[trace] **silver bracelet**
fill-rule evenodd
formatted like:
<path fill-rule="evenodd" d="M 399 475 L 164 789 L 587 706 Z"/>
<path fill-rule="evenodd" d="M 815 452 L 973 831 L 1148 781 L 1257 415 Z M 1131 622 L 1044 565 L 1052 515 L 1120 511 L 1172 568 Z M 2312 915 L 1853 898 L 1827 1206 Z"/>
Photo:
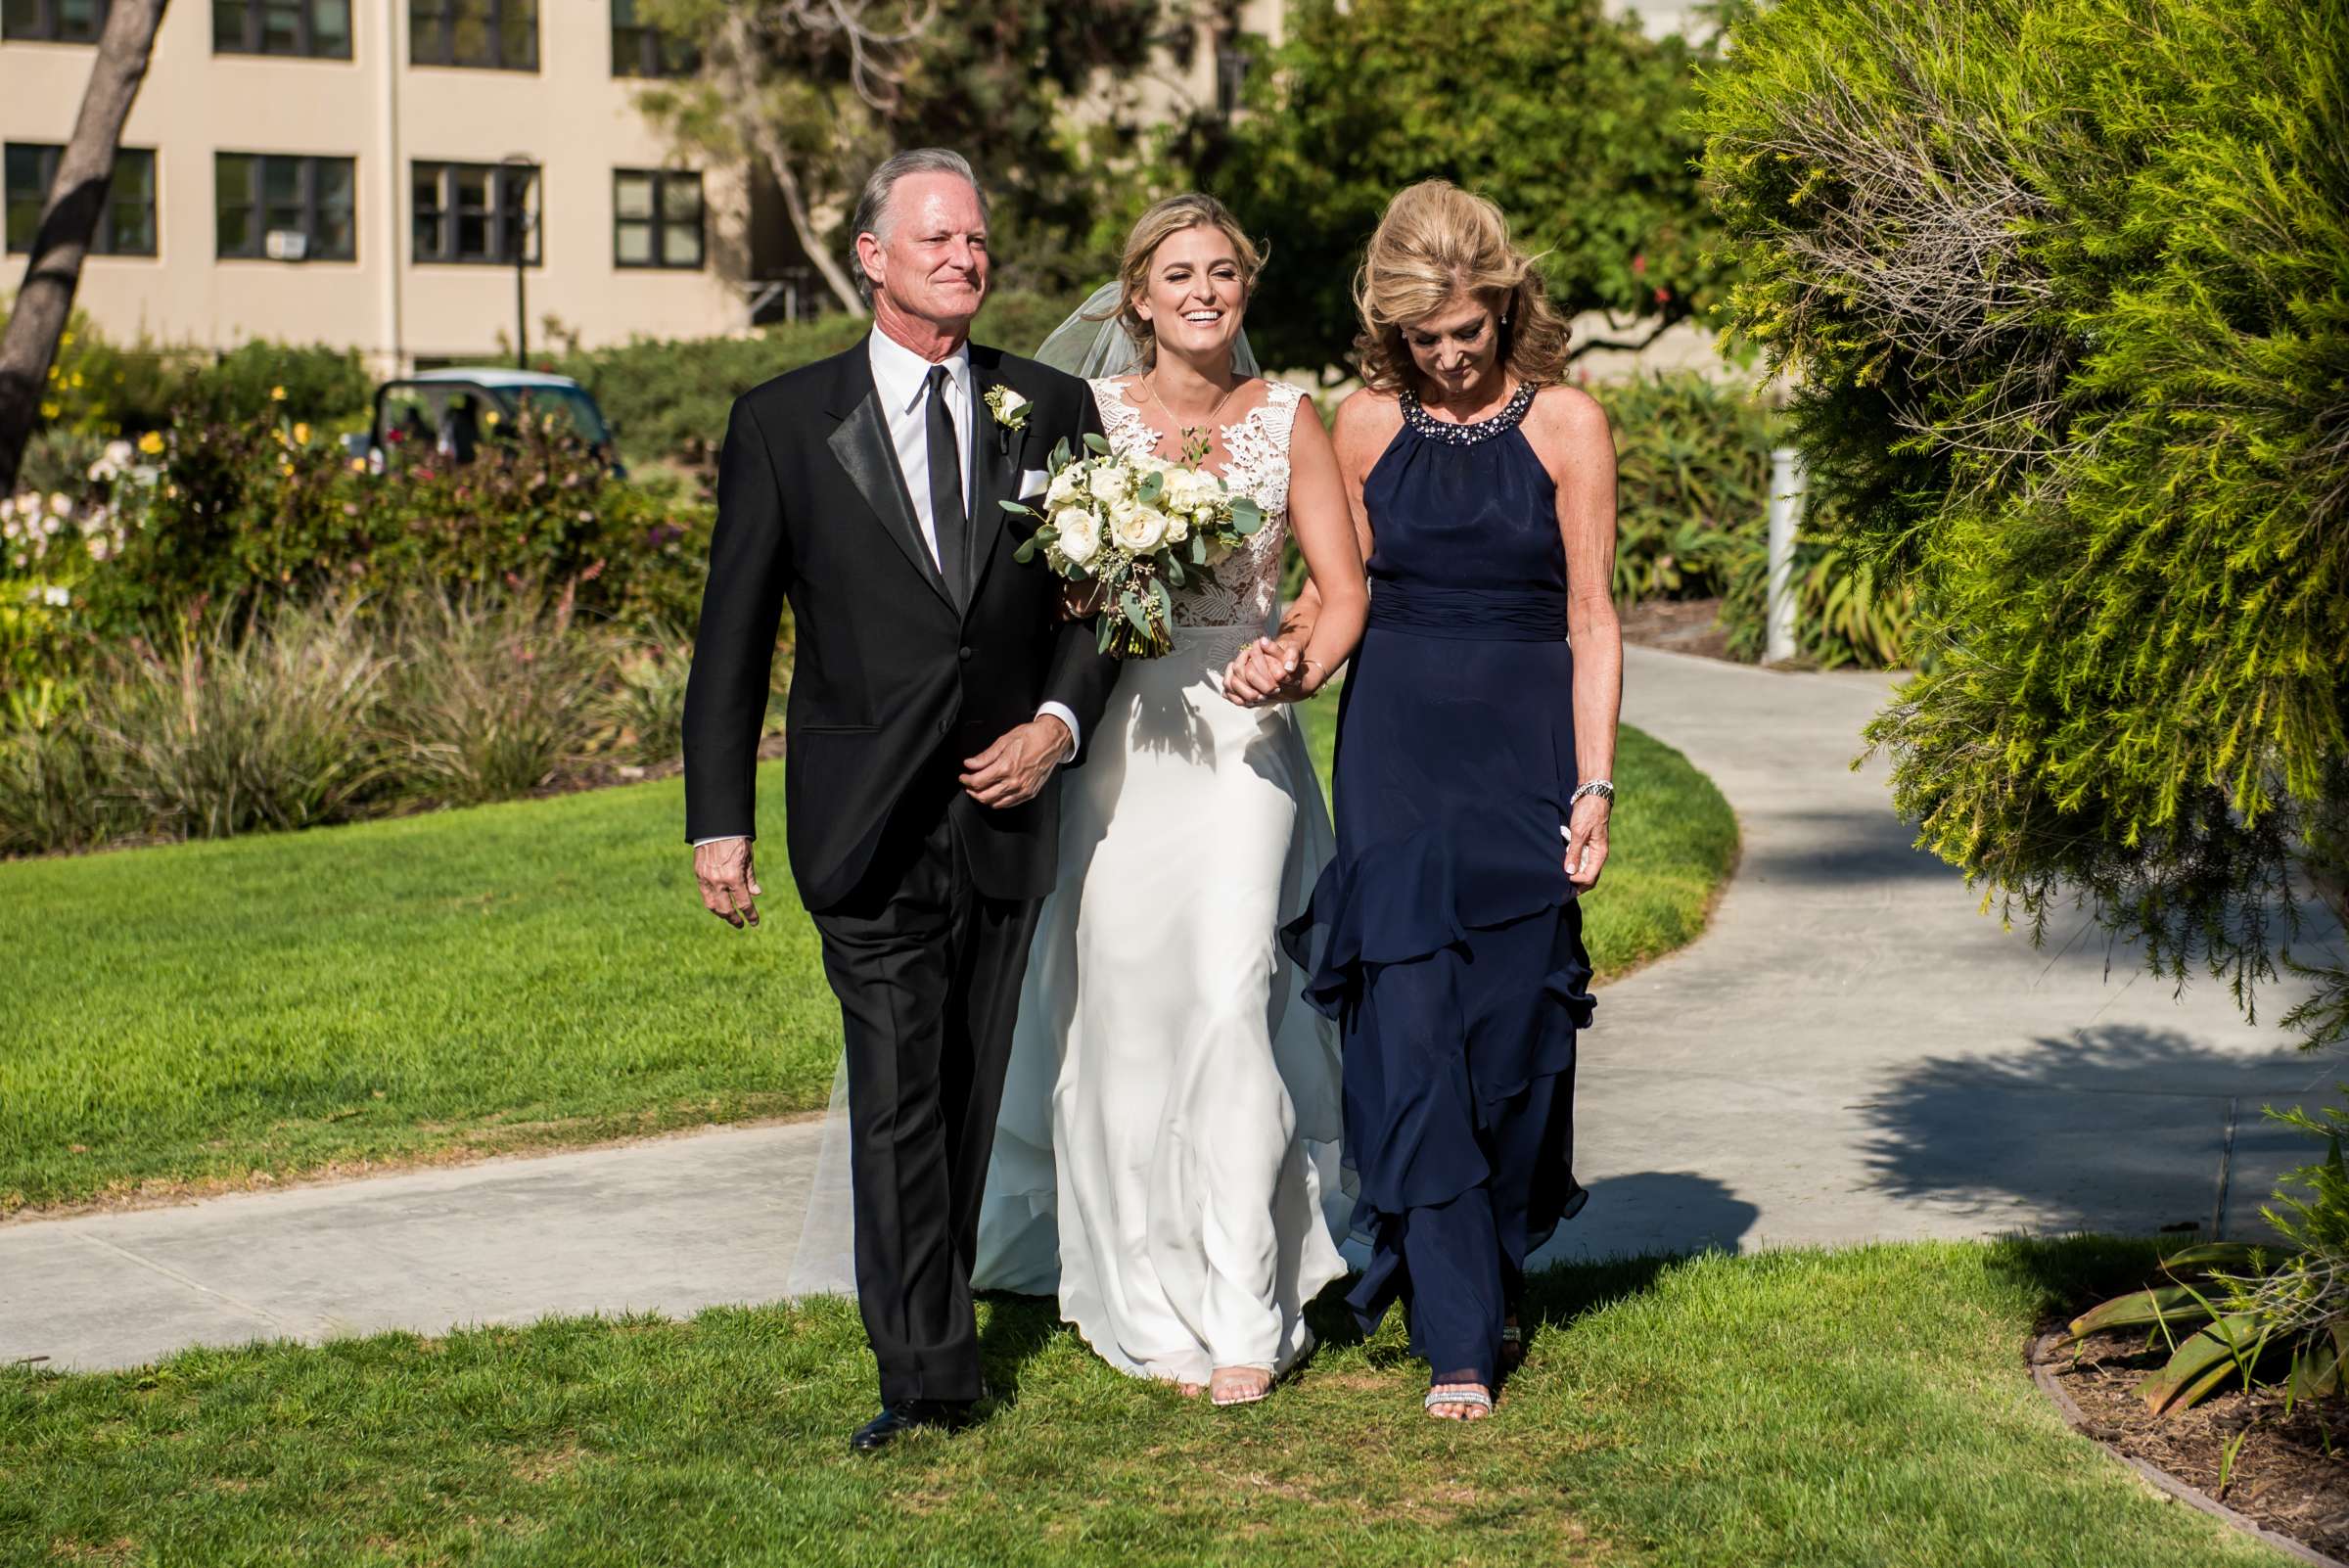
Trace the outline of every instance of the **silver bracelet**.
<path fill-rule="evenodd" d="M 1583 783 L 1573 792 L 1569 802 L 1570 808 L 1586 796 L 1596 796 L 1606 801 L 1611 805 L 1616 793 L 1612 782 L 1607 780 L 1590 780 Z"/>

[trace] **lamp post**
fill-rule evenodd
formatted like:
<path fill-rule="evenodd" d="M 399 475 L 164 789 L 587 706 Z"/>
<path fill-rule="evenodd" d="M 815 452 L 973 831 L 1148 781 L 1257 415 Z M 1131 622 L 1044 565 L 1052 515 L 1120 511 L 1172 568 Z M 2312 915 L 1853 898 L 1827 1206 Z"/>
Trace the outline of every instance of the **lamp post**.
<path fill-rule="evenodd" d="M 526 155 L 508 154 L 500 161 L 501 173 L 498 199 L 501 207 L 511 206 L 504 215 L 507 241 L 515 270 L 516 328 L 515 348 L 517 369 L 527 370 L 527 285 L 528 238 L 536 221 L 527 195 L 537 173 L 535 163 Z"/>

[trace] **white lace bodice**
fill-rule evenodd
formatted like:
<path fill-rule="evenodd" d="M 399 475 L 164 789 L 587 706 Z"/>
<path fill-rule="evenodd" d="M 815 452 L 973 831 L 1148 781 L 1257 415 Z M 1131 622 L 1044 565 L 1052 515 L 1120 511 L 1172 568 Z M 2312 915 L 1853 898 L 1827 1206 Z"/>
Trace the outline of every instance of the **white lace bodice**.
<path fill-rule="evenodd" d="M 1280 382 L 1268 382 L 1265 402 L 1217 434 L 1228 456 L 1221 475 L 1229 489 L 1254 499 L 1265 512 L 1266 525 L 1208 575 L 1207 580 L 1174 591 L 1176 626 L 1261 628 L 1277 607 L 1280 572 L 1287 532 L 1286 504 L 1290 472 L 1290 438 L 1302 390 Z M 1113 450 L 1122 455 L 1144 455 L 1154 450 L 1159 437 L 1123 394 L 1123 384 L 1116 379 L 1093 379 L 1089 384 Z"/>

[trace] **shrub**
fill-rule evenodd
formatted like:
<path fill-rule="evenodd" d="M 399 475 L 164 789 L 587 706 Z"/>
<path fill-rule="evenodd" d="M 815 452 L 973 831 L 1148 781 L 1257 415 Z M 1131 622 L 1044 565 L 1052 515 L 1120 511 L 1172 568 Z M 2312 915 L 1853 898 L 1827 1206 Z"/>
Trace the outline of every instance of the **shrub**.
<path fill-rule="evenodd" d="M 396 791 L 405 799 L 440 806 L 470 805 L 518 798 L 548 785 L 586 753 L 598 729 L 598 682 L 612 656 L 611 639 L 575 624 L 576 606 L 568 589 L 552 601 L 536 586 L 509 590 L 432 587 L 404 596 L 392 624 L 398 667 L 385 705 L 381 730 Z"/>
<path fill-rule="evenodd" d="M 180 418 L 227 422 L 298 419 L 334 430 L 361 428 L 371 415 L 374 384 L 355 349 L 338 349 L 323 346 L 299 346 L 254 340 L 186 373 L 173 410 Z"/>
<path fill-rule="evenodd" d="M 601 702 L 601 715 L 608 725 L 609 747 L 635 764 L 654 765 L 681 758 L 684 702 L 692 659 L 692 642 L 671 630 L 657 628 L 619 647 Z"/>
<path fill-rule="evenodd" d="M 2083 895 L 2164 974 L 2205 967 L 2245 1000 L 2280 969 L 2310 893 L 2349 919 L 2349 12 L 2305 0 L 2065 0 L 2026 8 L 1981 0 L 1919 8 L 1878 0 L 1787 0 L 1750 16 L 1706 92 L 1707 166 L 1744 281 L 1732 295 L 1733 323 L 1803 381 L 1793 417 L 1845 545 L 1909 577 L 1938 659 L 1868 730 L 1893 756 L 1896 802 L 1931 846 L 2042 929 L 2050 909 Z M 2292 1022 L 2318 1039 L 2349 1034 L 2349 970 L 2328 966 Z"/>
<path fill-rule="evenodd" d="M 1625 607 L 1646 599 L 1703 598 L 1723 593 L 1741 538 L 1765 529 L 1772 448 L 1778 433 L 1769 409 L 1741 391 L 1691 373 L 1642 376 L 1589 389 L 1607 412 L 1617 449 L 1619 513 L 1614 596 Z"/>
<path fill-rule="evenodd" d="M 628 621 L 688 621 L 696 613 L 711 513 L 700 501 L 664 500 L 651 489 L 613 478 L 594 454 L 538 431 L 524 431 L 472 464 L 393 463 L 382 475 L 355 470 L 339 447 L 305 422 L 281 420 L 271 425 L 219 423 L 177 429 L 156 442 L 159 471 L 122 498 L 120 553 L 87 580 L 90 615 L 97 625 L 122 631 L 203 598 L 214 613 L 240 619 L 276 600 L 356 592 L 381 603 L 395 586 L 422 579 L 481 587 L 516 577 L 576 583 L 580 609 Z"/>
<path fill-rule="evenodd" d="M 0 855 L 94 849 L 144 832 L 146 825 L 139 806 L 118 794 L 97 751 L 97 737 L 80 722 L 15 723 L 0 739 Z"/>
<path fill-rule="evenodd" d="M 135 804 L 141 817 L 170 837 L 222 838 L 258 829 L 293 829 L 345 819 L 354 813 L 379 768 L 365 738 L 372 727 L 387 663 L 347 604 L 284 613 L 248 637 L 236 638 L 224 624 L 187 627 L 167 652 L 137 642 L 91 686 L 87 720 L 106 792 Z"/>

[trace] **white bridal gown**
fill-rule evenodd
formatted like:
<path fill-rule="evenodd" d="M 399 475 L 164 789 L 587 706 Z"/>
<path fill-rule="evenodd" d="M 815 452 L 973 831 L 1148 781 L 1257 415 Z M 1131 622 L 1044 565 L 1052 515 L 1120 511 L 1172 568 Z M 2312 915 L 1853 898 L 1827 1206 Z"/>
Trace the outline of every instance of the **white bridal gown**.
<path fill-rule="evenodd" d="M 1063 1314 L 1104 1359 L 1128 1373 L 1204 1384 L 1215 1365 L 1284 1368 L 1312 1345 L 1301 1308 L 1346 1268 L 1336 1247 L 1350 1204 L 1339 1188 L 1340 1079 L 1336 1029 L 1306 1005 L 1275 931 L 1302 910 L 1335 841 L 1298 722 L 1287 705 L 1244 710 L 1221 696 L 1222 672 L 1234 652 L 1272 623 L 1286 523 L 1289 438 L 1301 392 L 1273 383 L 1267 401 L 1221 432 L 1227 484 L 1263 505 L 1267 525 L 1199 585 L 1176 594 L 1174 651 L 1125 665 L 1082 765 L 1064 778 L 1058 883 L 1040 914 L 1022 996 L 974 1265 L 975 1286 L 1057 1294 Z M 1148 452 L 1155 438 L 1113 381 L 1091 382 L 1109 438 L 1119 452 Z"/>

